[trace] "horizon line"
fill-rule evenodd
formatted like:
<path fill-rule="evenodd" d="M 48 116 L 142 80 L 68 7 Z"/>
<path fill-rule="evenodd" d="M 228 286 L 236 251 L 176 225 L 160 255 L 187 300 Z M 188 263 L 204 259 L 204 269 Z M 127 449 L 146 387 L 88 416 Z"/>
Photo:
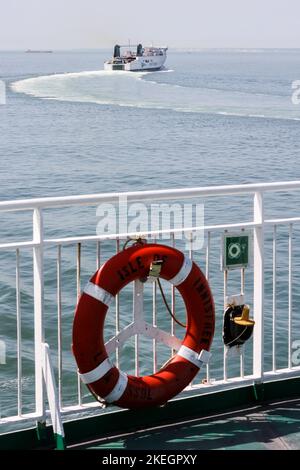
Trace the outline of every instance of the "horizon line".
<path fill-rule="evenodd" d="M 197 46 L 199 47 L 185 46 L 169 46 L 169 51 L 176 50 L 195 50 L 193 51 L 202 50 L 299 50 L 300 46 L 290 47 L 245 47 L 241 46 L 229 47 L 205 47 Z M 111 48 L 111 46 L 104 46 L 100 47 L 86 47 L 82 48 L 78 47 L 58 48 L 43 48 L 39 49 L 27 48 L 22 49 L 16 48 L 0 48 L 0 52 L 20 52 L 35 51 L 44 52 L 53 51 L 51 52 L 60 51 L 89 51 L 106 50 Z"/>

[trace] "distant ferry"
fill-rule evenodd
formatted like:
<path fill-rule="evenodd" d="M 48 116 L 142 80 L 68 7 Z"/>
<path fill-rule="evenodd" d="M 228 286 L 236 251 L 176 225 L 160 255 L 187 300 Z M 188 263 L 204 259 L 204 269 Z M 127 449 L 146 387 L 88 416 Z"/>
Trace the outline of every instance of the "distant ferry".
<path fill-rule="evenodd" d="M 53 53 L 53 51 L 51 50 L 33 50 L 29 49 L 25 51 L 27 52 L 25 53 Z"/>
<path fill-rule="evenodd" d="M 166 54 L 168 49 L 167 47 L 143 47 L 141 43 L 136 46 L 124 46 L 116 45 L 114 48 L 113 58 L 104 63 L 104 70 L 111 71 L 117 70 L 130 71 L 153 71 L 160 70 L 163 66 L 166 60 L 167 56 Z M 137 49 L 134 51 L 131 50 L 132 47 Z M 123 48 L 124 52 L 121 52 Z"/>

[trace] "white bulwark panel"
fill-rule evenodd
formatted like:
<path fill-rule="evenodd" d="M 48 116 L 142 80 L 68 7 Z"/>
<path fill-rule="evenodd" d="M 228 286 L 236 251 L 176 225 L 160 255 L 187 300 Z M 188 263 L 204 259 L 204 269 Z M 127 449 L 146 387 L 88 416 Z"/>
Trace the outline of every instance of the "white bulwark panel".
<path fill-rule="evenodd" d="M 245 268 L 249 266 L 251 247 L 251 236 L 249 232 L 241 231 L 232 233 L 225 232 L 223 235 L 222 244 L 222 270 L 234 269 L 241 268 Z"/>

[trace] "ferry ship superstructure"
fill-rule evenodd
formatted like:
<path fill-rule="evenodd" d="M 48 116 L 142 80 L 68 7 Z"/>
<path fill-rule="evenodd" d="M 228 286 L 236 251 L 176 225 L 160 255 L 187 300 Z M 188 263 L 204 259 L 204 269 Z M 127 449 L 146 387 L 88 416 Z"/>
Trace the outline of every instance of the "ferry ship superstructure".
<path fill-rule="evenodd" d="M 151 46 L 147 47 L 143 47 L 141 43 L 135 46 L 125 46 L 115 45 L 114 50 L 113 58 L 104 63 L 104 69 L 108 71 L 159 71 L 164 65 L 167 58 L 167 47 L 155 47 Z"/>

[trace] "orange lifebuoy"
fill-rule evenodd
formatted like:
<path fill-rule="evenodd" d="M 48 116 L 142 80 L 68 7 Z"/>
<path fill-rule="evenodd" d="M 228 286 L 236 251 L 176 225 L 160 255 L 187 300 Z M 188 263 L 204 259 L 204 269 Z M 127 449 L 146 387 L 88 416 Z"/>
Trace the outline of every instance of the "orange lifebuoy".
<path fill-rule="evenodd" d="M 214 304 L 211 292 L 206 279 L 199 267 L 181 252 L 174 248 L 157 244 L 137 244 L 113 256 L 94 275 L 84 290 L 78 303 L 73 324 L 73 351 L 82 380 L 96 397 L 108 403 L 113 403 L 121 407 L 131 409 L 162 405 L 182 391 L 193 379 L 203 363 L 207 362 L 210 355 L 209 351 L 214 332 Z M 103 335 L 105 317 L 110 303 L 124 286 L 137 279 L 147 278 L 151 263 L 156 260 L 163 260 L 160 277 L 172 283 L 178 289 L 184 300 L 187 316 L 186 334 L 176 355 L 158 372 L 150 376 L 136 377 L 125 374 L 110 362 L 105 346 Z"/>

